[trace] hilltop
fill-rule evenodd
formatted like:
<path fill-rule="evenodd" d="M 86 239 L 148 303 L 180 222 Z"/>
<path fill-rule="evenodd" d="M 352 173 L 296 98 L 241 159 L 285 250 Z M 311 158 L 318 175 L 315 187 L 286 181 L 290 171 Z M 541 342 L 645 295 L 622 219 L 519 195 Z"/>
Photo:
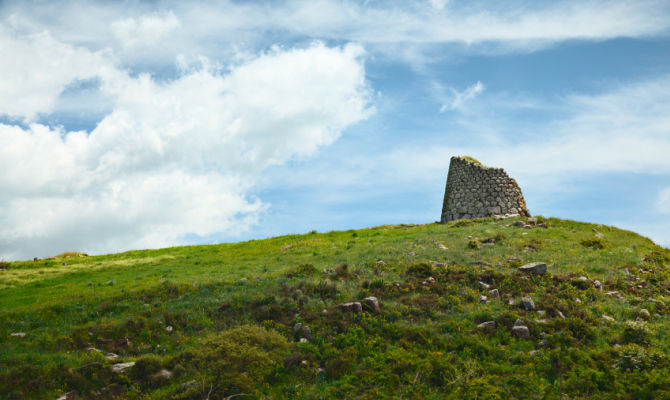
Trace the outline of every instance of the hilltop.
<path fill-rule="evenodd" d="M 435 399 L 578 398 L 656 399 L 670 396 L 670 251 L 635 233 L 605 226 L 551 218 L 489 218 L 439 224 L 382 226 L 368 229 L 286 236 L 240 243 L 134 251 L 108 255 L 3 263 L 0 278 L 0 399 L 113 398 L 146 399 L 298 398 L 428 398 Z M 534 271 L 519 270 L 528 263 L 542 263 Z"/>

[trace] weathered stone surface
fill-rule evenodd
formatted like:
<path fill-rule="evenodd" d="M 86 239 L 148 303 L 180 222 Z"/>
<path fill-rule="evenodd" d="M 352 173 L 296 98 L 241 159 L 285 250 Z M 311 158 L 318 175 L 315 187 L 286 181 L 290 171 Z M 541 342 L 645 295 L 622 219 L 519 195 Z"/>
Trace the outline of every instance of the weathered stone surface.
<path fill-rule="evenodd" d="M 488 321 L 478 324 L 478 329 L 495 329 L 496 327 L 496 322 L 494 321 Z"/>
<path fill-rule="evenodd" d="M 121 373 L 135 365 L 135 362 L 130 362 L 124 363 L 120 363 L 112 365 L 112 371 L 116 373 Z"/>
<path fill-rule="evenodd" d="M 342 303 L 337 306 L 340 310 L 344 312 L 348 312 L 361 313 L 362 311 L 362 304 L 359 302 L 349 302 L 345 303 Z"/>
<path fill-rule="evenodd" d="M 518 214 L 529 216 L 521 190 L 515 180 L 509 177 L 502 168 L 492 168 L 486 167 L 462 157 L 452 157 L 446 185 L 441 218 L 442 223 L 465 218 L 476 218 L 504 214 Z"/>
<path fill-rule="evenodd" d="M 542 262 L 534 262 L 522 266 L 518 268 L 519 271 L 524 273 L 528 273 L 534 275 L 543 275 L 546 273 L 547 267 L 546 263 Z"/>
<path fill-rule="evenodd" d="M 493 289 L 489 291 L 491 298 L 497 298 L 499 297 L 499 293 L 498 289 Z"/>
<path fill-rule="evenodd" d="M 370 309 L 376 312 L 380 312 L 380 306 L 379 302 L 377 298 L 373 296 L 371 296 L 363 299 L 363 303 Z M 433 280 L 429 282 L 434 282 L 434 278 L 430 277 L 428 278 Z"/>
<path fill-rule="evenodd" d="M 535 304 L 532 298 L 530 297 L 522 297 L 521 302 L 522 307 L 527 311 L 531 311 L 535 309 Z"/>
<path fill-rule="evenodd" d="M 24 338 L 26 335 L 26 333 L 22 332 L 14 332 L 16 333 L 12 333 L 9 335 L 13 337 Z"/>
<path fill-rule="evenodd" d="M 522 339 L 529 339 L 530 337 L 530 333 L 528 327 L 524 326 L 513 326 L 512 330 L 512 334 Z"/>

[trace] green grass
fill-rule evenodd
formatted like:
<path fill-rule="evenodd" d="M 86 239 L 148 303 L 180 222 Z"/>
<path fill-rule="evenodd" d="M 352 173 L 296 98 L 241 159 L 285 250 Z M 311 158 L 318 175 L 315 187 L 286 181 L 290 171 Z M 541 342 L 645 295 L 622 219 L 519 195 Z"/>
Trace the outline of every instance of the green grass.
<path fill-rule="evenodd" d="M 592 224 L 540 217 L 549 228 L 526 229 L 510 226 L 514 220 L 464 220 L 443 224 L 381 226 L 368 229 L 286 236 L 232 244 L 180 247 L 106 255 L 4 263 L 0 272 L 0 399 L 20 398 L 29 399 L 55 398 L 73 389 L 86 398 L 170 399 L 273 398 L 429 398 L 433 399 L 580 398 L 652 399 L 670 398 L 670 251 L 634 233 L 605 226 L 596 226 L 603 238 L 595 238 Z M 343 313 L 336 305 L 375 295 L 381 303 L 381 312 Z M 533 260 L 547 262 L 549 271 L 542 277 L 528 277 L 517 272 L 517 267 Z M 517 317 L 528 325 L 531 339 L 518 339 L 510 333 Z M 507 303 L 529 295 L 543 315 Z M 310 339 L 303 343 L 293 328 L 298 322 L 309 328 Z M 122 373 L 113 373 L 112 364 L 133 361 L 137 364 Z M 478 330 L 477 323 L 493 320 L 498 324 L 495 330 Z M 500 291 L 500 298 L 492 298 L 480 281 Z M 120 356 L 112 361 L 103 356 L 110 351 Z M 595 289 L 592 280 L 603 282 L 603 290 Z M 489 295 L 489 302 L 480 302 L 479 295 Z M 24 339 L 9 335 L 24 331 Z M 589 283 L 575 278 L 587 276 Z"/>

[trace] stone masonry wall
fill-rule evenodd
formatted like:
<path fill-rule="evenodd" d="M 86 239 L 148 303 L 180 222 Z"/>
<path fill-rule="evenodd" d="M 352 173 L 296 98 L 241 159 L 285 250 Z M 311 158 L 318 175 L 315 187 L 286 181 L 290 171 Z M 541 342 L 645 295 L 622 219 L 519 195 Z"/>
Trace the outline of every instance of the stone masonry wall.
<path fill-rule="evenodd" d="M 518 214 L 529 216 L 521 190 L 515 180 L 509 177 L 502 168 L 493 168 L 485 167 L 461 157 L 452 157 L 450 163 L 444 198 L 441 220 L 442 223 L 463 218 L 477 218 L 495 215 L 510 214 Z"/>

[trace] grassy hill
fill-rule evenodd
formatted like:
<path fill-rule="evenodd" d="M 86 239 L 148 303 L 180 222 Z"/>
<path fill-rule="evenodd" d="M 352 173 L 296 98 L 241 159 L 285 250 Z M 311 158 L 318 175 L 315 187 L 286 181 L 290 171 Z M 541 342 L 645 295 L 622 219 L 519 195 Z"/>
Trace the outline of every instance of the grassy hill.
<path fill-rule="evenodd" d="M 556 219 L 538 220 L 548 228 L 513 226 L 521 218 L 501 220 L 488 218 L 440 224 L 382 226 L 363 230 L 293 235 L 242 243 L 135 251 L 112 255 L 3 263 L 0 269 L 0 399 L 55 399 L 69 391 L 68 398 L 184 399 L 304 398 L 561 399 L 569 398 L 670 399 L 670 252 L 634 233 L 609 227 Z M 543 276 L 518 271 L 519 267 L 529 262 L 544 262 L 549 266 Z M 355 305 L 337 306 L 376 296 L 381 308 L 375 311 L 373 300 L 363 301 L 359 313 Z"/>

